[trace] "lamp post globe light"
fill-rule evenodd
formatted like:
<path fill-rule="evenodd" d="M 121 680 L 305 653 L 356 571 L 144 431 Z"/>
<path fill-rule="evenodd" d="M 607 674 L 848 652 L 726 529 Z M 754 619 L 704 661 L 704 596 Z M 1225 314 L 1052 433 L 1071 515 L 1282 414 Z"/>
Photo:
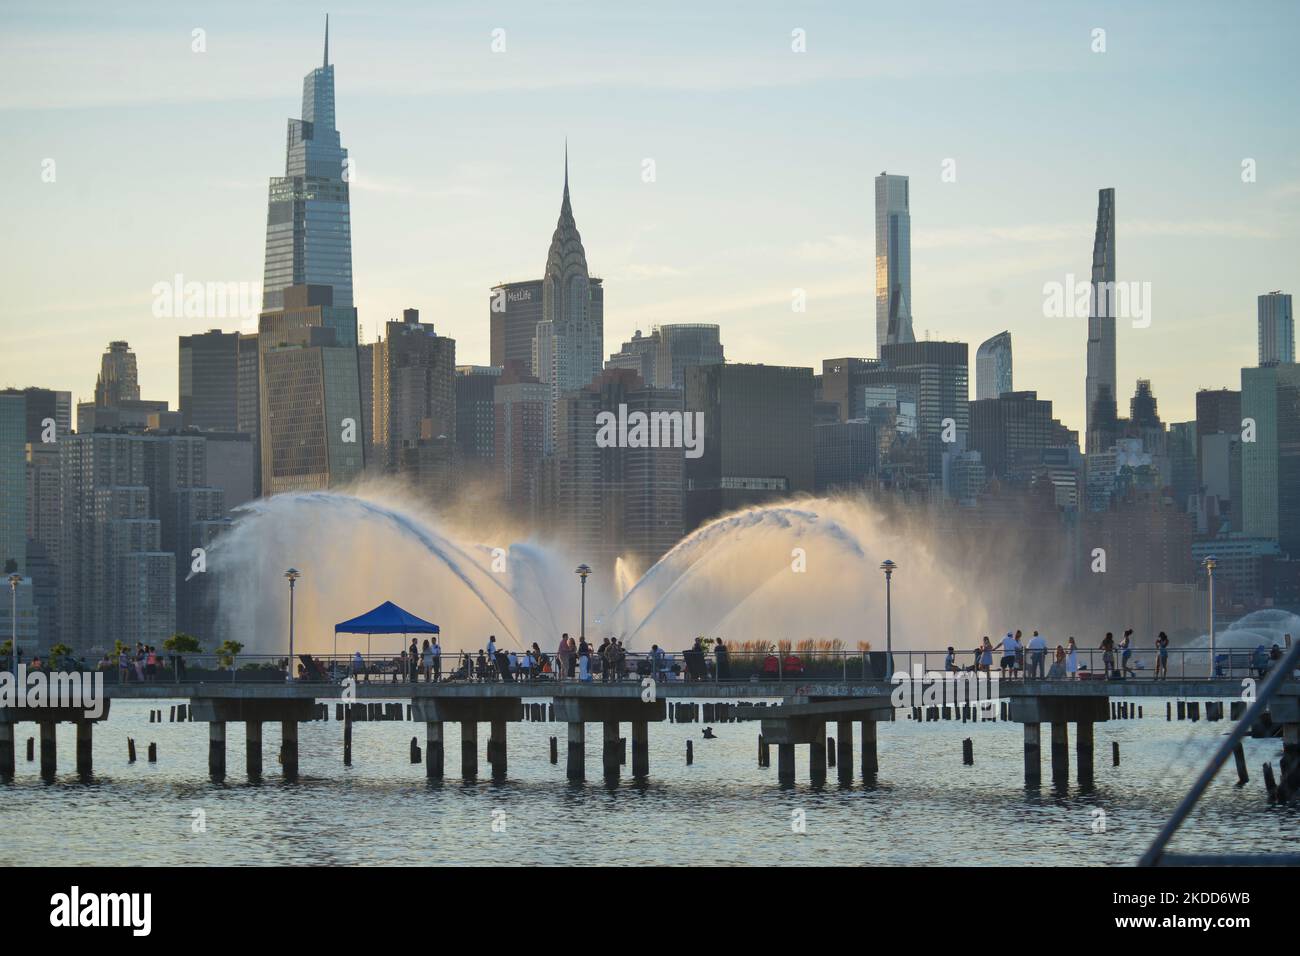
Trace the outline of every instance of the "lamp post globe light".
<path fill-rule="evenodd" d="M 301 576 L 301 572 L 293 566 L 284 572 L 284 576 L 289 582 L 289 602 L 290 606 L 289 629 L 289 652 L 286 681 L 294 681 L 294 595 L 296 580 Z"/>
<path fill-rule="evenodd" d="M 893 674 L 892 654 L 892 603 L 891 589 L 892 575 L 899 565 L 887 558 L 879 567 L 885 573 L 886 585 L 886 633 L 887 645 L 886 680 Z"/>
<path fill-rule="evenodd" d="M 13 670 L 16 680 L 18 673 L 18 666 L 19 662 L 16 599 L 17 589 L 22 580 L 22 576 L 17 573 L 11 573 L 8 577 L 8 581 L 11 591 L 11 658 Z"/>
<path fill-rule="evenodd" d="M 575 569 L 575 573 L 579 575 L 581 583 L 581 607 L 580 630 L 580 639 L 585 639 L 585 585 L 588 576 L 593 573 L 590 567 L 585 563 L 580 565 Z"/>
<path fill-rule="evenodd" d="M 1215 656 L 1215 636 L 1214 571 L 1218 562 L 1214 555 L 1209 555 L 1202 561 L 1207 573 L 1208 587 L 1208 613 L 1209 617 L 1208 628 L 1210 655 L 1209 677 L 1216 677 Z"/>

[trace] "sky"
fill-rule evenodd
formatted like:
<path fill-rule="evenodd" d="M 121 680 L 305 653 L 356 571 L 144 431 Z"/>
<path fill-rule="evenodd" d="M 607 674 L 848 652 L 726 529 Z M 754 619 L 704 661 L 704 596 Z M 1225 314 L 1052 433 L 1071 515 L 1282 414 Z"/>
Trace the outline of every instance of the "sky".
<path fill-rule="evenodd" d="M 671 322 L 718 322 L 728 360 L 816 367 L 827 357 L 875 355 L 873 177 L 883 171 L 911 176 L 912 310 L 916 336 L 970 342 L 974 398 L 974 348 L 1004 328 L 1013 334 L 1016 388 L 1038 390 L 1070 428 L 1083 428 L 1086 316 L 1046 315 L 1044 286 L 1089 276 L 1098 188 L 1116 188 L 1117 279 L 1149 289 L 1149 320 L 1117 323 L 1121 414 L 1138 378 L 1149 378 L 1165 421 L 1193 419 L 1196 388 L 1239 387 L 1240 367 L 1256 362 L 1256 295 L 1300 287 L 1300 57 L 1300 3 L 1005 3 L 351 3 L 5 3 L 0 12 L 0 251 L 0 386 L 43 385 L 89 400 L 106 343 L 125 338 L 138 355 L 142 397 L 178 400 L 177 335 L 255 327 L 255 317 L 155 317 L 154 285 L 173 281 L 261 283 L 268 179 L 283 172 L 286 119 L 300 115 L 302 77 L 321 62 L 324 15 L 329 12 L 339 131 L 352 159 L 353 282 L 364 341 L 408 306 L 456 341 L 459 364 L 489 362 L 489 287 L 540 276 L 560 207 L 566 136 L 574 211 L 593 274 L 605 279 L 605 352 L 640 330 Z"/>

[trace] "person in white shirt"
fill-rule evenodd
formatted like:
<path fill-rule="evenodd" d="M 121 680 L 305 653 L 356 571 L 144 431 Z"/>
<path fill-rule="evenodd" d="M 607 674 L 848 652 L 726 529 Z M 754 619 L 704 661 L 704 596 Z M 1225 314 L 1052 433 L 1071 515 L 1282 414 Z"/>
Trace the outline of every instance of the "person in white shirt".
<path fill-rule="evenodd" d="M 1000 664 L 1000 669 L 1008 672 L 1013 679 L 1016 675 L 1017 656 L 1020 646 L 1011 632 L 1008 631 L 1001 645 L 1003 653 Z"/>
<path fill-rule="evenodd" d="M 1036 629 L 1028 643 L 1028 648 L 1030 652 L 1030 667 L 1028 676 L 1042 678 L 1044 674 L 1045 657 L 1048 644 Z"/>
<path fill-rule="evenodd" d="M 430 652 L 431 652 L 433 672 L 433 681 L 436 682 L 440 681 L 441 675 L 441 649 L 436 635 L 431 640 Z"/>

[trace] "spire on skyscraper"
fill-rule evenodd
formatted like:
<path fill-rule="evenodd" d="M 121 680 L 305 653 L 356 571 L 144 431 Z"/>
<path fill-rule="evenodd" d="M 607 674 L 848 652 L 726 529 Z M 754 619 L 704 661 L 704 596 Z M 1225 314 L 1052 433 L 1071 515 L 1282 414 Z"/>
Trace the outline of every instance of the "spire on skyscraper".
<path fill-rule="evenodd" d="M 329 15 L 326 13 L 325 26 L 324 47 L 323 68 L 329 66 L 329 57 L 328 53 L 329 45 Z"/>

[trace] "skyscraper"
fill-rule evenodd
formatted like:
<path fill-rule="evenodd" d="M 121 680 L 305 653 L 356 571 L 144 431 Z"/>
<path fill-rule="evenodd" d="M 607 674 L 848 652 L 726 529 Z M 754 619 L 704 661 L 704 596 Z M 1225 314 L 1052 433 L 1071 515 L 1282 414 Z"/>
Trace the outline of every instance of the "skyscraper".
<path fill-rule="evenodd" d="M 179 385 L 180 409 L 185 426 L 209 431 L 236 432 L 239 426 L 238 403 L 240 333 L 212 330 L 206 333 L 179 337 Z"/>
<path fill-rule="evenodd" d="M 26 490 L 26 401 L 23 395 L 1 394 L 0 399 L 0 569 L 4 569 L 9 561 L 13 561 L 16 569 L 25 572 L 26 554 L 27 499 Z"/>
<path fill-rule="evenodd" d="M 958 444 L 964 445 L 969 430 L 968 345 L 962 342 L 926 341 L 885 345 L 882 349 L 881 370 L 866 373 L 866 380 L 872 385 L 918 383 L 917 436 L 924 450 L 928 475 L 937 478 L 942 474 L 942 455 Z M 952 442 L 944 440 L 949 431 L 944 425 L 950 418 L 952 422 Z M 912 379 L 907 373 L 919 373 L 919 379 Z M 894 378 L 901 372 L 905 377 Z"/>
<path fill-rule="evenodd" d="M 324 489 L 358 478 L 364 466 L 364 447 L 367 431 L 362 420 L 356 346 L 338 344 L 336 327 L 327 322 L 332 291 L 329 286 L 308 286 L 283 289 L 284 308 L 263 312 L 259 318 L 260 370 L 259 390 L 261 434 L 260 450 L 261 494 Z"/>
<path fill-rule="evenodd" d="M 647 383 L 663 388 L 685 389 L 685 371 L 687 367 L 719 364 L 724 361 L 724 352 L 720 337 L 720 328 L 717 324 L 695 323 L 677 323 L 658 326 L 655 330 L 658 335 L 658 350 L 654 380 L 646 379 Z"/>
<path fill-rule="evenodd" d="M 117 406 L 126 401 L 138 401 L 140 397 L 136 358 L 126 341 L 115 341 L 110 343 L 108 351 L 102 356 L 100 373 L 95 388 L 95 405 L 100 408 Z"/>
<path fill-rule="evenodd" d="M 1116 340 L 1115 311 L 1115 229 L 1114 188 L 1099 189 L 1099 196 L 1091 278 L 1092 290 L 1090 314 L 1088 324 L 1086 393 L 1086 442 L 1088 451 L 1104 450 L 1110 443 L 1105 437 L 1094 443 L 1094 426 L 1113 422 L 1117 415 Z"/>
<path fill-rule="evenodd" d="M 892 175 L 882 172 L 875 180 L 875 275 L 876 297 L 876 340 L 878 351 L 886 344 L 914 342 L 910 277 L 910 232 L 909 181 L 907 176 Z"/>
<path fill-rule="evenodd" d="M 328 22 L 327 18 L 323 65 L 311 71 L 303 80 L 302 118 L 288 120 L 285 175 L 270 179 L 267 222 L 263 300 L 264 311 L 283 307 L 283 289 L 299 285 L 329 285 L 333 291 L 332 305 L 336 311 L 329 319 L 339 345 L 356 346 L 357 339 L 353 292 L 347 150 L 342 147 L 335 121 L 334 67 L 328 61 Z"/>
<path fill-rule="evenodd" d="M 433 324 L 419 322 L 418 309 L 405 309 L 402 321 L 391 321 L 386 324 L 385 337 L 373 345 L 374 443 L 390 471 L 399 470 L 403 449 L 445 437 L 449 442 L 454 441 L 456 423 L 455 340 L 436 334 Z"/>
<path fill-rule="evenodd" d="M 660 334 L 656 327 L 649 336 L 644 336 L 639 328 L 635 332 L 633 338 L 623 343 L 620 351 L 611 354 L 605 364 L 605 369 L 629 369 L 635 371 L 641 378 L 643 382 L 654 383 L 656 379 L 656 369 L 660 352 Z"/>
<path fill-rule="evenodd" d="M 813 369 L 738 363 L 688 367 L 686 375 L 685 406 L 687 413 L 703 412 L 703 454 L 685 461 L 686 492 L 684 525 L 688 531 L 725 512 L 814 490 Z"/>
<path fill-rule="evenodd" d="M 543 315 L 543 281 L 539 279 L 501 284 L 491 290 L 489 304 L 490 326 L 490 365 L 504 367 L 509 360 L 518 360 L 526 367 L 532 367 L 532 346 L 537 326 Z"/>
<path fill-rule="evenodd" d="M 603 300 L 599 294 L 598 283 L 590 278 L 584 249 L 571 208 L 566 145 L 564 187 L 561 211 L 548 253 L 543 280 L 543 316 L 535 331 L 532 360 L 533 374 L 550 388 L 552 408 L 563 392 L 580 388 L 591 382 L 600 372 L 603 360 Z"/>
<path fill-rule="evenodd" d="M 1258 296 L 1258 364 L 1262 366 L 1274 364 L 1295 362 L 1295 339 L 1291 295 L 1277 291 Z"/>
<path fill-rule="evenodd" d="M 1254 440 L 1241 442 L 1243 529 L 1247 536 L 1275 539 L 1285 553 L 1300 554 L 1300 483 L 1300 365 L 1290 363 L 1242 369 L 1241 410 L 1243 417 L 1254 421 Z"/>
<path fill-rule="evenodd" d="M 977 400 L 995 399 L 1005 393 L 1013 391 L 1012 356 L 1012 345 L 1009 331 L 1004 331 L 983 342 L 977 350 Z"/>

